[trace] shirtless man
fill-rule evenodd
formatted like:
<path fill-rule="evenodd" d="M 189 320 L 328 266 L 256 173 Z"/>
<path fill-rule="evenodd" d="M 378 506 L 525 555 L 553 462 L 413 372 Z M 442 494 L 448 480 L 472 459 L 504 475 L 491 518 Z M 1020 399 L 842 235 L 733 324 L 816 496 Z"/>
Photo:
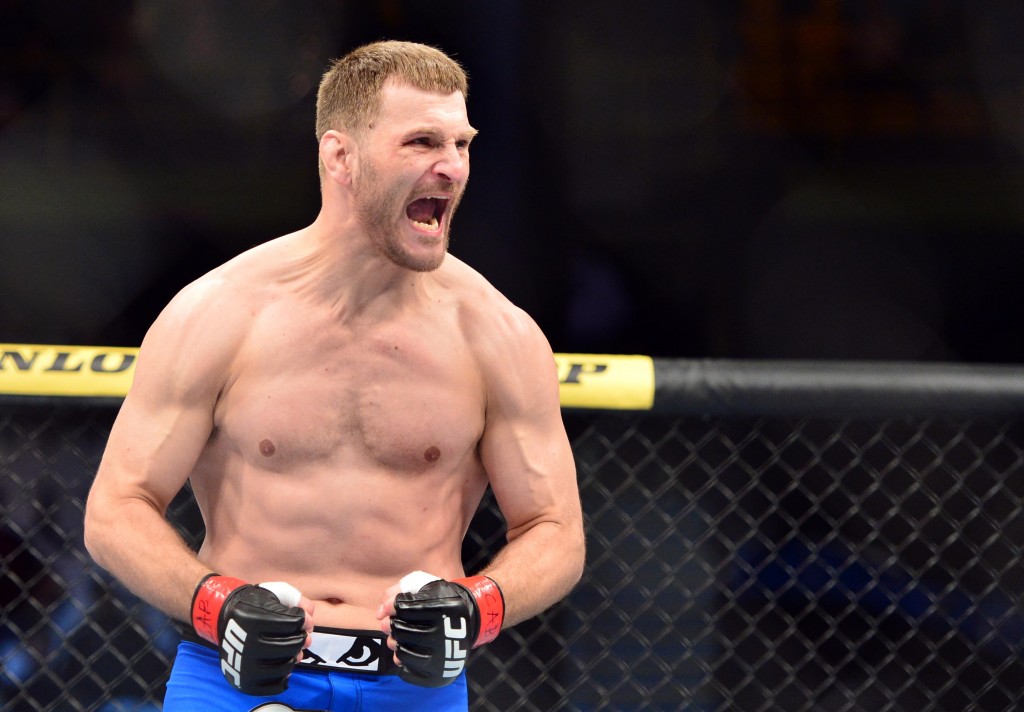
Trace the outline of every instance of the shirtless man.
<path fill-rule="evenodd" d="M 582 575 L 584 539 L 574 462 L 561 418 L 553 353 L 535 323 L 447 250 L 450 223 L 469 176 L 469 145 L 476 132 L 466 117 L 466 76 L 455 62 L 432 47 L 386 41 L 361 48 L 335 62 L 323 78 L 317 104 L 322 210 L 310 226 L 247 251 L 183 289 L 154 322 L 141 346 L 135 379 L 112 430 L 86 509 L 85 542 L 94 558 L 140 597 L 190 626 L 168 682 L 165 710 L 251 710 L 274 700 L 273 709 L 330 710 L 366 710 L 466 710 L 469 702 L 463 668 L 467 649 L 488 642 L 503 628 L 535 615 L 566 595 Z M 507 544 L 484 570 L 468 578 L 461 562 L 461 542 L 488 485 L 508 522 Z M 166 508 L 188 479 L 205 520 L 206 536 L 197 556 L 164 519 Z"/>

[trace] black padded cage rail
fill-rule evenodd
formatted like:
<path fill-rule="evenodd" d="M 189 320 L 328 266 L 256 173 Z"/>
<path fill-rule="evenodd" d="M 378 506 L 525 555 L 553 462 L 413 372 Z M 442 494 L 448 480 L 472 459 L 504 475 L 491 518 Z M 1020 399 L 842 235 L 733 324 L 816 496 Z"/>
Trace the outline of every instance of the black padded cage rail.
<path fill-rule="evenodd" d="M 655 406 L 648 412 L 566 410 L 586 519 L 589 551 L 585 577 L 568 598 L 537 618 L 507 631 L 472 657 L 469 672 L 472 710 L 638 710 L 834 712 L 1017 711 L 1024 702 L 1024 569 L 1021 552 L 1024 541 L 1024 369 L 930 364 L 680 361 L 655 361 Z M 82 545 L 81 511 L 119 400 L 0 396 L 0 707 L 4 710 L 157 710 L 178 636 L 176 625 L 134 597 L 91 562 Z M 468 570 L 489 559 L 504 538 L 501 516 L 486 499 L 463 548 Z M 190 543 L 199 543 L 203 527 L 187 489 L 174 502 L 168 515 Z"/>

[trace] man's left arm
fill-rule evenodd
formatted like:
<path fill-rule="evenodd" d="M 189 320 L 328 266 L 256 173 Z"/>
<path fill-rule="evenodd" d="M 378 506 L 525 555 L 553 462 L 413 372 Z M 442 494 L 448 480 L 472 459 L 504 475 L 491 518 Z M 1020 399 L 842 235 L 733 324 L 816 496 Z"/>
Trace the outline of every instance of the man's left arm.
<path fill-rule="evenodd" d="M 523 326 L 502 358 L 491 362 L 488 374 L 487 422 L 479 450 L 495 497 L 508 526 L 507 544 L 481 574 L 493 579 L 503 591 L 505 603 L 505 628 L 533 617 L 567 595 L 581 577 L 584 564 L 584 532 L 574 459 L 561 416 L 556 365 L 550 348 L 532 320 Z"/>

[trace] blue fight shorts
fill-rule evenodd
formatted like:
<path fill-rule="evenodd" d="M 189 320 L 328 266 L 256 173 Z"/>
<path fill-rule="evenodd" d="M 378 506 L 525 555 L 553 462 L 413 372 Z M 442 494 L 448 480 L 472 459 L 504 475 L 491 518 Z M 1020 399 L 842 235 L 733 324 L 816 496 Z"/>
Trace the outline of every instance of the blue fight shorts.
<path fill-rule="evenodd" d="M 229 684 L 221 671 L 218 651 L 203 641 L 194 642 L 187 636 L 179 645 L 168 683 L 163 708 L 164 712 L 325 712 L 468 712 L 468 690 L 464 671 L 451 685 L 440 688 L 426 688 L 407 683 L 399 677 L 383 635 L 375 632 L 317 628 L 313 634 L 313 642 L 289 678 L 288 689 L 270 698 L 243 694 Z"/>

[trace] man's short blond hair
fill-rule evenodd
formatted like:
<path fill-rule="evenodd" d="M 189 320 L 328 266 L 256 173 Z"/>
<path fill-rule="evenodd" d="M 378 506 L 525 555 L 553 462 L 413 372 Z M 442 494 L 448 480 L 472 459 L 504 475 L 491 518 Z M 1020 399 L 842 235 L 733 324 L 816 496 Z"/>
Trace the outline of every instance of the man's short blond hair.
<path fill-rule="evenodd" d="M 468 77 L 461 65 L 439 49 L 423 44 L 399 41 L 382 41 L 365 45 L 332 62 L 322 78 L 317 95 L 316 112 L 316 135 L 318 142 L 327 131 L 333 129 L 359 135 L 369 127 L 379 112 L 382 87 L 390 78 L 423 90 L 447 94 L 459 92 L 468 97 Z"/>

